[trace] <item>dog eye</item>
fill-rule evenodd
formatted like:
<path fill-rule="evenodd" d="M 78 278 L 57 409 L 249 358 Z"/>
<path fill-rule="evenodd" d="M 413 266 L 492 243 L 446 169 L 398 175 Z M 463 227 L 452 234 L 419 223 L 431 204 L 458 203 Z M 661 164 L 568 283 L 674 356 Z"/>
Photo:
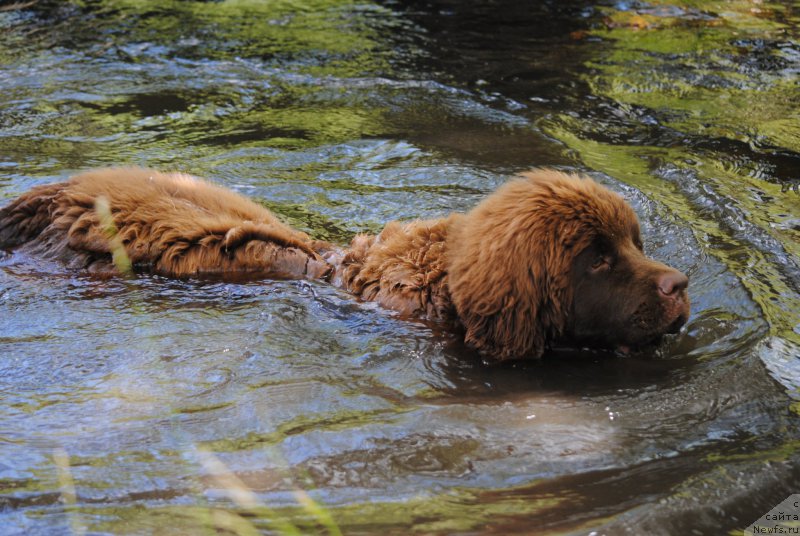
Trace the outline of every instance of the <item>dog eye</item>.
<path fill-rule="evenodd" d="M 611 267 L 611 257 L 608 255 L 598 255 L 594 260 L 591 265 L 591 271 L 596 272 L 606 270 Z"/>

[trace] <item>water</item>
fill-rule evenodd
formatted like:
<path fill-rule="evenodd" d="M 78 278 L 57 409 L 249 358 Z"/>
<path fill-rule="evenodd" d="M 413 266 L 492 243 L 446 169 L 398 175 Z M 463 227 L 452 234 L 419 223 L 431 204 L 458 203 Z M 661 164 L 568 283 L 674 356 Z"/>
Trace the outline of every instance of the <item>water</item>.
<path fill-rule="evenodd" d="M 292 533 L 399 534 L 577 533 L 620 534 L 723 534 L 743 528 L 800 487 L 800 196 L 800 90 L 800 5 L 795 2 L 496 2 L 239 1 L 42 1 L 0 13 L 0 205 L 33 186 L 63 179 L 80 169 L 117 164 L 144 165 L 202 175 L 265 203 L 289 223 L 317 237 L 344 243 L 356 232 L 374 232 L 390 219 L 428 218 L 467 209 L 517 171 L 544 165 L 587 172 L 628 199 L 641 217 L 647 253 L 690 274 L 693 314 L 685 330 L 651 354 L 625 358 L 570 349 L 556 350 L 539 362 L 489 368 L 437 325 L 410 322 L 323 284 L 288 281 L 244 282 L 178 281 L 146 276 L 102 281 L 38 259 L 0 253 L 0 534 Z"/>

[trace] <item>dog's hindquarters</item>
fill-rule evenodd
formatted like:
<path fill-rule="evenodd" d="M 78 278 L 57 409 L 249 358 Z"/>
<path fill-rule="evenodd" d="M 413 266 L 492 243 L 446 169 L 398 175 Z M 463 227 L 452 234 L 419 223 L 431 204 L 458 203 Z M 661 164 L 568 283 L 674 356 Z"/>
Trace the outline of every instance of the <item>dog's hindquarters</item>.
<path fill-rule="evenodd" d="M 92 171 L 75 177 L 69 181 L 37 188 L 15 200 L 0 210 L 0 248 L 24 250 L 43 257 L 62 261 L 70 267 L 106 272 L 122 271 L 119 258 L 126 258 L 126 265 L 137 271 L 180 277 L 215 274 L 224 276 L 248 274 L 261 277 L 302 278 L 325 278 L 331 269 L 313 249 L 307 236 L 284 225 L 268 210 L 233 192 L 185 175 L 160 173 L 152 170 L 123 168 Z"/>
<path fill-rule="evenodd" d="M 69 183 L 61 182 L 37 187 L 19 197 L 6 206 L 0 209 L 0 249 L 12 249 L 29 242 L 39 236 L 52 222 L 52 212 L 58 195 Z"/>

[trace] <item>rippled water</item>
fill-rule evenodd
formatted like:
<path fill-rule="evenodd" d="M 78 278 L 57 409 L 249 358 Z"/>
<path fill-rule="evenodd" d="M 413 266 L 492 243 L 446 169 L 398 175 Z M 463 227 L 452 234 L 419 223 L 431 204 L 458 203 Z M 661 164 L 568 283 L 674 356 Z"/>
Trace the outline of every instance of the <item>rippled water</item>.
<path fill-rule="evenodd" d="M 0 252 L 0 534 L 185 534 L 204 533 L 487 534 L 532 533 L 724 534 L 743 528 L 800 487 L 800 89 L 800 4 L 795 2 L 707 1 L 600 2 L 316 1 L 41 0 L 28 6 L 0 3 L 0 205 L 34 185 L 57 181 L 85 168 L 117 164 L 146 165 L 205 176 L 265 203 L 289 223 L 319 237 L 343 243 L 358 231 L 377 231 L 386 220 L 433 217 L 468 208 L 518 170 L 545 165 L 588 172 L 630 200 L 642 220 L 648 253 L 690 274 L 693 312 L 687 328 L 652 354 L 626 358 L 563 349 L 536 363 L 488 367 L 438 326 L 409 322 L 322 284 L 290 281 L 243 282 L 176 281 L 155 277 L 101 280 L 35 259 Z"/>

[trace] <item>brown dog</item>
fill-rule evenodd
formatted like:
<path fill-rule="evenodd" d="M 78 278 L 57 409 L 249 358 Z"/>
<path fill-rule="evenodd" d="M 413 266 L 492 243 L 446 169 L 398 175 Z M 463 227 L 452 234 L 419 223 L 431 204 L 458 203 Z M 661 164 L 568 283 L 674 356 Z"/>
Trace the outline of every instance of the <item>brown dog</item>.
<path fill-rule="evenodd" d="M 455 322 L 464 330 L 466 343 L 497 360 L 540 356 L 550 342 L 563 341 L 625 350 L 657 341 L 663 334 L 676 332 L 690 315 L 686 275 L 644 256 L 637 217 L 623 198 L 588 179 L 549 170 L 534 171 L 504 185 L 469 212 L 442 219 L 404 223 L 390 222 L 378 236 L 357 235 L 347 249 L 317 241 L 279 222 L 267 209 L 233 192 L 187 175 L 126 168 L 91 171 L 64 182 L 35 188 L 0 210 L 0 247 L 62 260 L 72 267 L 113 273 L 128 265 L 135 270 L 177 277 L 248 273 L 255 276 L 324 279 L 357 295 L 405 314 Z"/>

